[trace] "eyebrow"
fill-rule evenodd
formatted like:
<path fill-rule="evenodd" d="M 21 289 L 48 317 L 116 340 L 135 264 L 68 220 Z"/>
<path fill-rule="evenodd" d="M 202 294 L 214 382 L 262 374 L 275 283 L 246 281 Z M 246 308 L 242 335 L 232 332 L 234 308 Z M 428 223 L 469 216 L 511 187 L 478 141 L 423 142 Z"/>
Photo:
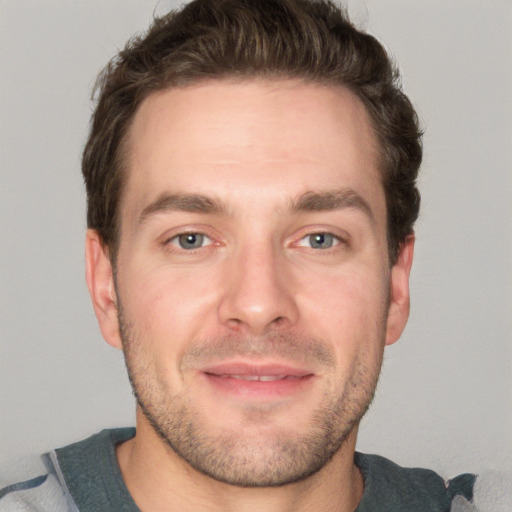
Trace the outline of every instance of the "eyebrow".
<path fill-rule="evenodd" d="M 161 213 L 172 211 L 178 211 L 208 214 L 216 214 L 225 213 L 226 209 L 224 205 L 218 200 L 214 198 L 198 194 L 185 194 L 179 193 L 173 194 L 165 193 L 160 196 L 154 201 L 144 208 L 139 217 L 138 224 L 140 225 L 147 221 L 152 216 Z"/>
<path fill-rule="evenodd" d="M 362 211 L 373 221 L 374 218 L 372 211 L 366 200 L 352 189 L 339 189 L 328 191 L 307 191 L 291 201 L 290 210 L 292 214 L 302 212 L 318 212 L 345 209 L 354 209 Z M 157 214 L 174 211 L 208 214 L 224 214 L 228 211 L 224 203 L 216 198 L 199 194 L 175 193 L 164 193 L 144 208 L 139 217 L 138 224 L 142 225 L 151 217 Z"/>
<path fill-rule="evenodd" d="M 344 209 L 354 209 L 359 210 L 366 214 L 372 220 L 374 220 L 374 215 L 367 201 L 359 194 L 352 189 L 339 189 L 337 190 L 314 192 L 316 191 L 308 191 L 292 201 L 291 209 L 292 213 L 303 212 L 317 212 Z"/>

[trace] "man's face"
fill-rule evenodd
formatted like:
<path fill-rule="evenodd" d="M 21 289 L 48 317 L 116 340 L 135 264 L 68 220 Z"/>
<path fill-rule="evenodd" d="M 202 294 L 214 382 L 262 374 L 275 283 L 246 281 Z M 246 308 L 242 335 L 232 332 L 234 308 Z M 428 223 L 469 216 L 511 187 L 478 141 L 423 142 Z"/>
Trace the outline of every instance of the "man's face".
<path fill-rule="evenodd" d="M 153 94 L 139 108 L 128 136 L 127 179 L 121 206 L 121 239 L 117 256 L 116 297 L 120 320 L 111 313 L 100 324 L 107 341 L 124 349 L 129 373 L 146 423 L 151 425 L 174 450 L 196 469 L 219 480 L 238 485 L 278 485 L 304 478 L 323 467 L 354 432 L 371 399 L 378 378 L 384 343 L 394 341 L 404 325 L 406 314 L 396 315 L 396 296 L 403 296 L 406 270 L 390 269 L 387 255 L 385 198 L 376 159 L 376 142 L 366 110 L 353 94 L 344 89 L 286 81 L 210 82 Z"/>

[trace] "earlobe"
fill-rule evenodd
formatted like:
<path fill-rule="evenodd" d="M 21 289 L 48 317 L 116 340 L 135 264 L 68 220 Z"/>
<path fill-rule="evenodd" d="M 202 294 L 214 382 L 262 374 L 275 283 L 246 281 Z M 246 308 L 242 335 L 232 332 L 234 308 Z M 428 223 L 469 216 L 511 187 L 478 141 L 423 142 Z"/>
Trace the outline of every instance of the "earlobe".
<path fill-rule="evenodd" d="M 86 279 L 93 306 L 103 337 L 111 346 L 121 349 L 122 345 L 119 330 L 117 303 L 113 271 L 107 250 L 102 243 L 99 235 L 95 230 L 89 229 L 86 235 Z"/>
<path fill-rule="evenodd" d="M 410 307 L 409 279 L 413 258 L 414 246 L 415 239 L 414 235 L 410 235 L 401 246 L 397 261 L 391 270 L 390 287 L 390 301 L 387 326 L 386 345 L 392 344 L 398 340 L 402 333 L 406 325 L 408 319 Z"/>

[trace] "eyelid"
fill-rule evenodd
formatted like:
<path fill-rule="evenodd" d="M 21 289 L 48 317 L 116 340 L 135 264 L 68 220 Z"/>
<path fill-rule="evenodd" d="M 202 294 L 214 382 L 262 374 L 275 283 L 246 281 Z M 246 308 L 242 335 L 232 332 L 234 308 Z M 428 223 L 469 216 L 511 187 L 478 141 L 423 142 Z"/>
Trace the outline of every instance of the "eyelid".
<path fill-rule="evenodd" d="M 336 247 L 341 244 L 346 242 L 341 237 L 329 231 L 314 231 L 308 233 L 300 238 L 295 245 L 302 247 L 309 247 L 315 250 L 322 250 L 324 251 Z M 315 235 L 330 235 L 333 239 L 333 245 L 330 247 L 325 249 L 321 249 L 308 246 L 307 242 L 303 244 L 302 242 Z"/>
<path fill-rule="evenodd" d="M 201 224 L 186 224 L 182 225 L 178 225 L 164 231 L 156 240 L 158 244 L 169 251 L 174 252 L 192 253 L 196 251 L 204 250 L 210 247 L 218 245 L 223 245 L 219 233 L 209 225 Z M 202 245 L 194 249 L 185 249 L 179 245 L 179 236 L 190 235 L 191 234 L 201 235 L 205 238 Z"/>
<path fill-rule="evenodd" d="M 320 234 L 332 236 L 337 243 L 332 248 L 336 247 L 342 244 L 345 245 L 351 245 L 352 236 L 345 230 L 333 225 L 312 224 L 312 225 L 305 226 L 297 230 L 291 238 L 290 246 L 306 247 L 306 245 L 299 243 L 311 236 Z"/>
<path fill-rule="evenodd" d="M 184 235 L 199 235 L 203 236 L 203 241 L 208 243 L 204 243 L 199 247 L 195 250 L 214 244 L 214 240 L 206 234 L 200 231 L 194 230 L 189 231 L 183 231 L 176 234 L 171 237 L 167 238 L 164 243 L 167 245 L 171 245 L 181 250 L 187 250 L 180 246 L 179 242 L 179 238 Z M 190 252 L 195 249 L 191 249 L 187 252 Z"/>

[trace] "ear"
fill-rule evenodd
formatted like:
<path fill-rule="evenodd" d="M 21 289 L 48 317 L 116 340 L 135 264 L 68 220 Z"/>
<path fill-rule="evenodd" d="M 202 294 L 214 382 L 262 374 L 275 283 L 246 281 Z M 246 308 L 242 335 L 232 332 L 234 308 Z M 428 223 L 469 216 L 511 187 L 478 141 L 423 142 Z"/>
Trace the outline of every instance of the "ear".
<path fill-rule="evenodd" d="M 119 330 L 116 290 L 115 290 L 113 269 L 108 254 L 108 250 L 103 244 L 99 235 L 95 230 L 89 229 L 86 235 L 86 279 L 94 310 L 103 336 L 107 343 L 116 348 L 121 349 L 122 345 Z"/>
<path fill-rule="evenodd" d="M 398 258 L 391 270 L 390 285 L 390 304 L 388 314 L 386 345 L 392 344 L 398 340 L 402 333 L 406 325 L 408 319 L 410 307 L 409 278 L 413 259 L 414 245 L 415 240 L 414 235 L 409 235 L 400 248 Z"/>

